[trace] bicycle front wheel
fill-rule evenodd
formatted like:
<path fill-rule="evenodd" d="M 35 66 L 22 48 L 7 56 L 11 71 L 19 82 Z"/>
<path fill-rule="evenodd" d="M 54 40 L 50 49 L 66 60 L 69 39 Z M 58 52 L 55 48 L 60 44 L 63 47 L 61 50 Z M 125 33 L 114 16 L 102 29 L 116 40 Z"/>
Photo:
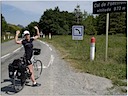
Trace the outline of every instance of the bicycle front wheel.
<path fill-rule="evenodd" d="M 35 80 L 36 78 L 37 80 L 40 76 L 42 72 L 42 62 L 40 60 L 36 60 L 36 63 L 35 61 L 33 65 L 34 71 Z"/>

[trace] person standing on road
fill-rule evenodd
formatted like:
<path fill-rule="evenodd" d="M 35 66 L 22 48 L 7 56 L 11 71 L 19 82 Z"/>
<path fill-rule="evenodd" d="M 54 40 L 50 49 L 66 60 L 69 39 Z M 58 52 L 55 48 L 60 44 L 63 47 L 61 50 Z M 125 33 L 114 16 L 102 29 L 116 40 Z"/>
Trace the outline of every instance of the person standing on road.
<path fill-rule="evenodd" d="M 30 37 L 30 32 L 26 30 L 24 32 L 24 38 L 25 36 L 24 40 L 18 40 L 18 36 L 20 33 L 19 29 L 18 31 L 17 29 L 15 39 L 16 44 L 22 44 L 24 46 L 25 54 L 26 59 L 28 67 L 30 70 L 30 71 L 32 74 L 30 78 L 32 80 L 33 84 L 32 83 L 33 88 L 35 86 L 41 86 L 41 84 L 37 83 L 35 79 L 34 74 L 33 66 L 31 60 L 31 59 L 33 52 L 33 41 L 40 37 L 40 35 L 39 30 L 37 26 L 34 26 L 35 30 L 36 28 L 37 34 L 35 37 Z"/>

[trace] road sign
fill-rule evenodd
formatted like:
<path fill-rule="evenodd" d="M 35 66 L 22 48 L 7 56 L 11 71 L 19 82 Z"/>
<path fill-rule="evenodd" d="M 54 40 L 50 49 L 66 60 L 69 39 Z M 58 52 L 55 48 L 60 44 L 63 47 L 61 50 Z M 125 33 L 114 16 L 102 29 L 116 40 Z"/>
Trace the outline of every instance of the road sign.
<path fill-rule="evenodd" d="M 107 16 L 106 21 L 106 46 L 105 59 L 107 62 L 107 55 L 108 51 L 107 53 L 108 47 L 108 36 L 109 22 L 109 13 L 114 12 L 127 12 L 127 1 L 95 1 L 97 2 L 93 2 L 93 14 L 106 13 L 107 13 L 106 18 Z"/>
<path fill-rule="evenodd" d="M 127 12 L 127 1 L 95 1 L 97 2 L 93 2 L 93 14 L 105 13 L 116 12 Z"/>
<path fill-rule="evenodd" d="M 84 27 L 80 25 L 75 25 L 73 26 L 72 27 L 72 39 L 75 40 L 83 40 L 83 32 L 84 34 L 83 30 L 84 32 Z"/>

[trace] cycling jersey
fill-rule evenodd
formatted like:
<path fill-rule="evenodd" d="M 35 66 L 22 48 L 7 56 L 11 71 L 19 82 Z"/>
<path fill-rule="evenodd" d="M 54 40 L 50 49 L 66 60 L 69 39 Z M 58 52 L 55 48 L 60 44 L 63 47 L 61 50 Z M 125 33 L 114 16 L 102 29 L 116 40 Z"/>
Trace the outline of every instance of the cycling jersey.
<path fill-rule="evenodd" d="M 33 62 L 31 62 L 31 58 L 33 53 L 33 40 L 35 39 L 32 38 L 31 37 L 29 42 L 27 39 L 22 40 L 22 45 L 24 46 L 25 52 L 25 56 L 27 60 L 28 65 L 29 65 Z"/>

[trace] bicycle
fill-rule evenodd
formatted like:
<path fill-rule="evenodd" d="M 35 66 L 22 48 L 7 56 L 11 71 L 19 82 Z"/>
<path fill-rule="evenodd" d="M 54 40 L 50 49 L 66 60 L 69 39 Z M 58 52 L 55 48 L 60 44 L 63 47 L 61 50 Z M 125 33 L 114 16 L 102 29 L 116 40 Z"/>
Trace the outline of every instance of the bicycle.
<path fill-rule="evenodd" d="M 12 83 L 12 87 L 14 88 L 14 90 L 16 93 L 22 90 L 23 89 L 27 79 L 30 79 L 31 75 L 31 73 L 29 69 L 26 64 L 26 60 L 25 55 L 19 59 L 16 59 L 12 62 L 14 63 L 9 64 L 8 69 L 9 67 L 9 76 L 12 80 L 11 79 Z M 42 68 L 42 62 L 34 57 L 36 56 L 34 55 L 39 55 L 41 51 L 41 49 L 34 48 L 33 51 L 33 55 L 31 59 L 33 65 L 34 71 L 35 79 L 37 79 L 41 76 L 42 70 L 43 66 Z"/>

